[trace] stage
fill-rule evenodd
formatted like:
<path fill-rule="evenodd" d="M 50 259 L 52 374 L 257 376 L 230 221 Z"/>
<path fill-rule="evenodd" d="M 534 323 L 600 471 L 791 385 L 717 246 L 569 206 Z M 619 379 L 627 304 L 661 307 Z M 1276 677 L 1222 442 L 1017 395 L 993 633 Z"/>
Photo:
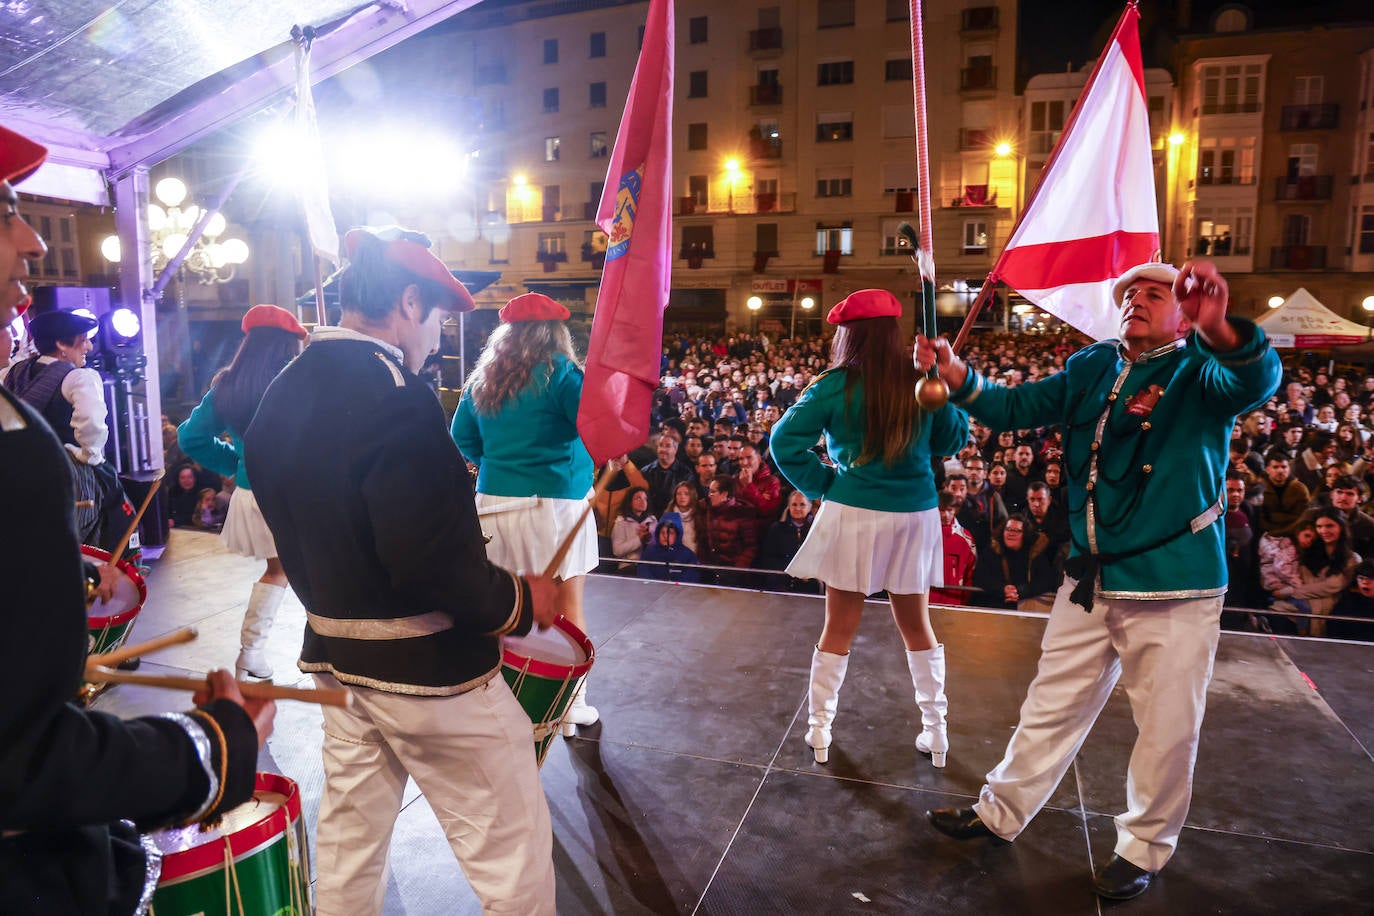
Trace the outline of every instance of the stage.
<path fill-rule="evenodd" d="M 1090 875 L 1116 842 L 1111 816 L 1124 809 L 1126 760 L 1136 731 L 1119 688 L 1048 806 L 1013 846 L 958 842 L 936 833 L 923 818 L 927 808 L 968 805 L 1002 753 L 1035 668 L 1044 617 L 937 608 L 934 627 L 947 647 L 950 743 L 949 766 L 938 771 L 911 746 L 919 721 L 902 646 L 885 604 L 869 603 L 842 689 L 829 765 L 816 765 L 803 741 L 810 654 L 823 617 L 820 598 L 591 576 L 585 602 L 598 657 L 587 692 L 603 719 L 572 740 L 556 739 L 541 774 L 553 818 L 559 913 L 1045 913 L 1370 913 L 1374 891 L 1374 645 L 1223 633 L 1196 772 L 1193 806 L 1176 855 L 1147 895 L 1125 904 L 1100 903 L 1090 890 Z M 199 627 L 199 640 L 145 658 L 143 671 L 178 673 L 234 664 L 243 608 L 262 563 L 225 554 L 215 535 L 177 531 L 148 579 L 149 598 L 131 637 L 142 641 L 186 624 Z M 412 783 L 393 840 L 386 913 L 422 916 L 481 912 L 431 812 Z M 259 769 L 283 772 L 301 785 L 312 836 L 322 782 L 319 709 L 283 701 Z M 294 666 L 305 613 L 289 595 L 268 647 L 278 682 L 309 684 Z M 97 700 L 98 708 L 129 715 L 185 708 L 189 695 L 120 685 Z"/>

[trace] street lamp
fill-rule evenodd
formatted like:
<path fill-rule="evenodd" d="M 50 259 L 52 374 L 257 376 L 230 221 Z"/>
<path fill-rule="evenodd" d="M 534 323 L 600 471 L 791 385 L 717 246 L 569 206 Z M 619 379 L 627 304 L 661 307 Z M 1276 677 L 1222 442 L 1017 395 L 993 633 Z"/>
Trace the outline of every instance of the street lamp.
<path fill-rule="evenodd" d="M 740 166 L 738 159 L 732 157 L 726 160 L 724 164 L 726 172 L 726 176 L 728 200 L 728 212 L 733 213 L 733 196 L 735 184 L 739 176 Z"/>
<path fill-rule="evenodd" d="M 761 297 L 755 295 L 748 298 L 746 303 L 749 310 L 757 312 L 762 308 L 763 303 Z"/>
<path fill-rule="evenodd" d="M 1284 300 L 1282 296 L 1275 295 L 1270 297 L 1267 302 L 1268 307 L 1271 309 L 1275 309 L 1279 307 L 1283 304 Z"/>
<path fill-rule="evenodd" d="M 1367 312 L 1374 313 L 1374 294 L 1364 299 L 1361 304 L 1363 309 Z"/>
<path fill-rule="evenodd" d="M 809 296 L 805 296 L 800 301 L 800 305 L 803 310 L 810 310 L 814 308 L 815 304 L 815 300 Z"/>
<path fill-rule="evenodd" d="M 202 217 L 203 211 L 193 203 L 183 207 L 188 193 L 185 184 L 175 177 L 167 177 L 158 182 L 153 192 L 162 205 L 150 202 L 147 215 L 153 272 L 160 272 L 184 247 L 190 233 Z M 217 212 L 209 220 L 182 264 L 204 286 L 226 283 L 234 277 L 236 267 L 246 261 L 250 254 L 249 246 L 239 238 L 218 239 L 228 227 L 222 214 Z M 117 235 L 111 235 L 102 240 L 100 248 L 103 257 L 114 264 L 122 260 L 121 244 Z"/>

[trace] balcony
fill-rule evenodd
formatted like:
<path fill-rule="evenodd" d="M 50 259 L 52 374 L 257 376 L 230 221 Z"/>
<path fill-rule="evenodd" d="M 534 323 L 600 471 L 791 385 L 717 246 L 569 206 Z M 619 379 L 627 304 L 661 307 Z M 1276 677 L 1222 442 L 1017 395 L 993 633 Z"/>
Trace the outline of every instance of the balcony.
<path fill-rule="evenodd" d="M 997 68 L 989 66 L 962 68 L 960 72 L 960 91 L 972 91 L 995 90 L 997 86 Z"/>
<path fill-rule="evenodd" d="M 751 159 L 762 160 L 780 159 L 782 155 L 783 144 L 781 138 L 768 138 L 750 135 L 748 146 L 748 154 Z"/>
<path fill-rule="evenodd" d="M 1336 103 L 1289 105 L 1281 107 L 1280 129 L 1285 131 L 1302 130 L 1335 129 L 1338 125 L 1339 117 L 1339 105 Z"/>
<path fill-rule="evenodd" d="M 585 263 L 590 263 L 593 269 L 598 270 L 603 270 L 607 252 L 605 248 L 598 249 L 590 243 L 583 243 L 581 247 L 581 260 Z"/>
<path fill-rule="evenodd" d="M 749 105 L 754 106 L 780 105 L 782 101 L 782 87 L 777 84 L 763 84 L 750 86 L 750 96 Z"/>
<path fill-rule="evenodd" d="M 1200 114 L 1205 115 L 1220 115 L 1244 113 L 1257 113 L 1262 109 L 1259 100 L 1231 101 L 1219 101 L 1213 100 L 1202 105 Z"/>
<path fill-rule="evenodd" d="M 536 252 L 536 259 L 543 267 L 543 271 L 546 273 L 556 272 L 558 263 L 566 263 L 568 259 L 567 251 L 555 250 L 547 250 L 541 249 Z"/>
<path fill-rule="evenodd" d="M 678 198 L 675 214 L 680 216 L 701 215 L 792 213 L 796 211 L 796 192 L 784 193 L 737 193 L 722 200 L 714 200 L 709 203 L 701 202 L 690 196 Z"/>
<path fill-rule="evenodd" d="M 988 185 L 968 185 L 963 187 L 963 195 L 952 198 L 949 206 L 957 208 L 980 207 L 995 207 L 997 199 L 996 191 Z"/>
<path fill-rule="evenodd" d="M 1206 172 L 1200 172 L 1195 182 L 1195 187 L 1224 186 L 1246 186 L 1255 184 L 1256 179 L 1253 174 L 1236 174 L 1225 171 L 1214 171 Z"/>
<path fill-rule="evenodd" d="M 1305 175 L 1292 179 L 1285 177 L 1277 178 L 1275 184 L 1275 201 L 1301 201 L 1330 200 L 1332 195 L 1333 175 Z"/>
<path fill-rule="evenodd" d="M 985 6 L 963 9 L 961 16 L 961 31 L 968 32 L 997 30 L 999 23 L 999 9 L 995 6 Z"/>
<path fill-rule="evenodd" d="M 779 28 L 764 28 L 749 31 L 749 48 L 750 52 L 757 51 L 782 50 L 783 43 L 783 30 Z"/>
<path fill-rule="evenodd" d="M 961 128 L 959 135 L 959 150 L 982 150 L 991 149 L 994 144 L 992 131 L 984 129 Z"/>
<path fill-rule="evenodd" d="M 1308 245 L 1294 245 L 1292 246 L 1271 247 L 1270 269 L 1303 270 L 1325 269 L 1327 248 Z"/>

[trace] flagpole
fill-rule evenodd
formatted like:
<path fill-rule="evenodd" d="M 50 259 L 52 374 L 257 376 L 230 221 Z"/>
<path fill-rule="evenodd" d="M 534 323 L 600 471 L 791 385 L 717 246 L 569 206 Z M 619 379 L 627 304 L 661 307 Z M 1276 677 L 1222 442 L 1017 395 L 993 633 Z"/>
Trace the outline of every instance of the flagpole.
<path fill-rule="evenodd" d="M 316 326 L 328 326 L 328 319 L 325 304 L 324 286 L 322 274 L 321 260 L 318 255 L 314 253 L 312 244 L 312 258 L 314 270 L 314 276 L 316 299 Z M 307 226 L 307 235 L 310 233 Z"/>
<path fill-rule="evenodd" d="M 1123 13 L 1104 47 L 1104 53 L 1099 55 L 1079 97 L 1080 104 L 1075 105 L 1057 141 L 1016 219 L 1007 239 L 1013 238 L 1026 215 L 1031 209 L 1044 183 L 1044 179 L 1052 170 L 1083 108 L 1081 102 L 1089 97 L 1107 56 L 1105 50 L 1111 48 L 1125 26 L 1130 12 L 1139 10 L 1137 0 L 1128 0 Z M 952 350 L 956 354 L 961 350 L 979 314 L 998 283 L 998 269 L 1005 254 L 1005 245 L 1002 253 L 990 271 L 961 328 L 952 345 Z"/>

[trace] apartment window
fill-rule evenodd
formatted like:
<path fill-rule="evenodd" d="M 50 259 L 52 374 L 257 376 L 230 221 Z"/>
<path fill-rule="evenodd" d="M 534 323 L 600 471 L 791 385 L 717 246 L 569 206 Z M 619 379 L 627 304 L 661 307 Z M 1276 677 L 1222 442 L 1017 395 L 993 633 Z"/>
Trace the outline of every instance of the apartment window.
<path fill-rule="evenodd" d="M 509 263 L 509 229 L 497 236 L 489 236 L 491 239 L 491 247 L 490 251 L 489 262 L 493 264 L 505 264 Z"/>
<path fill-rule="evenodd" d="M 1195 217 L 1196 233 L 1193 249 L 1197 256 L 1207 257 L 1248 256 L 1251 252 L 1253 229 L 1253 211 L 1249 208 L 1199 208 Z"/>
<path fill-rule="evenodd" d="M 609 156 L 608 136 L 606 131 L 594 131 L 590 133 L 590 151 L 589 153 L 592 158 L 603 158 Z"/>
<path fill-rule="evenodd" d="M 818 119 L 816 135 L 817 142 L 829 142 L 848 141 L 853 140 L 852 113 L 822 113 L 818 115 Z"/>
<path fill-rule="evenodd" d="M 1370 131 L 1365 146 L 1364 173 L 1364 180 L 1369 181 L 1374 180 L 1374 131 Z"/>
<path fill-rule="evenodd" d="M 1303 214 L 1291 214 L 1286 216 L 1283 223 L 1282 238 L 1284 246 L 1304 246 L 1309 244 L 1310 234 L 1310 216 Z"/>
<path fill-rule="evenodd" d="M 1374 254 L 1374 206 L 1364 206 L 1361 211 L 1359 224 L 1357 248 L 1358 254 Z"/>
<path fill-rule="evenodd" d="M 713 235 L 713 227 L 709 225 L 694 225 L 682 227 L 682 246 L 681 257 L 686 257 L 715 258 Z"/>
<path fill-rule="evenodd" d="M 887 22 L 904 22 L 909 20 L 910 16 L 910 9 L 909 0 L 886 0 L 886 14 L 885 18 Z"/>
<path fill-rule="evenodd" d="M 1259 64 L 1206 65 L 1202 70 L 1201 88 L 1202 94 L 1202 115 L 1246 112 L 1256 112 L 1260 110 L 1260 85 L 1263 69 Z"/>
<path fill-rule="evenodd" d="M 689 44 L 700 44 L 708 42 L 708 17 L 702 16 L 689 19 Z"/>
<path fill-rule="evenodd" d="M 1239 137 L 1203 138 L 1199 150 L 1197 184 L 1202 185 L 1249 185 L 1255 182 L 1255 136 Z"/>
<path fill-rule="evenodd" d="M 913 63 L 910 57 L 887 59 L 885 65 L 885 81 L 911 81 L 913 77 Z"/>
<path fill-rule="evenodd" d="M 543 60 L 544 64 L 554 64 L 558 62 L 559 56 L 557 39 L 546 39 L 543 43 Z"/>
<path fill-rule="evenodd" d="M 854 0 L 818 0 L 818 16 L 817 27 L 822 29 L 844 27 L 852 27 L 855 21 L 854 16 L 855 5 Z"/>
<path fill-rule="evenodd" d="M 852 84 L 854 80 L 854 67 L 852 59 L 837 61 L 825 62 L 818 64 L 818 85 L 823 86 L 831 85 Z"/>
<path fill-rule="evenodd" d="M 708 148 L 708 125 L 704 122 L 688 124 L 688 142 L 687 146 L 688 150 L 704 150 Z"/>
<path fill-rule="evenodd" d="M 559 220 L 561 216 L 561 185 L 547 185 L 542 188 L 542 204 L 541 219 L 546 222 Z"/>
<path fill-rule="evenodd" d="M 559 89 L 555 87 L 543 90 L 543 111 L 546 113 L 555 113 L 559 111 Z"/>
<path fill-rule="evenodd" d="M 910 255 L 911 249 L 909 241 L 899 232 L 898 228 L 904 220 L 898 219 L 886 219 L 881 222 L 882 247 L 879 252 L 884 255 Z"/>
<path fill-rule="evenodd" d="M 604 194 L 604 189 L 605 185 L 604 181 L 589 182 L 589 199 L 595 206 L 599 206 Z"/>
<path fill-rule="evenodd" d="M 1030 108 L 1030 129 L 1028 139 L 1028 155 L 1046 155 L 1052 151 L 1059 138 L 1064 126 L 1067 106 L 1065 100 L 1032 101 Z"/>
<path fill-rule="evenodd" d="M 565 232 L 539 232 L 538 237 L 538 254 L 543 259 L 557 259 L 560 255 L 566 260 L 566 245 Z"/>
<path fill-rule="evenodd" d="M 690 175 L 688 179 L 688 196 L 692 198 L 696 204 L 703 207 L 707 206 L 709 197 L 709 177 L 704 175 Z"/>
<path fill-rule="evenodd" d="M 853 232 L 852 227 L 845 225 L 837 226 L 818 226 L 816 233 L 816 247 L 815 254 L 823 255 L 829 252 L 838 252 L 844 255 L 853 255 Z"/>
<path fill-rule="evenodd" d="M 817 169 L 816 186 L 816 194 L 817 198 L 838 197 L 852 197 L 852 167 L 846 166 Z"/>
<path fill-rule="evenodd" d="M 1287 165 L 1287 178 L 1291 182 L 1303 177 L 1316 175 L 1318 170 L 1318 145 L 1313 143 L 1290 144 Z"/>
<path fill-rule="evenodd" d="M 606 36 L 606 32 L 595 32 L 590 34 L 590 45 L 589 58 L 605 58 L 607 53 Z"/>
<path fill-rule="evenodd" d="M 756 229 L 755 254 L 764 254 L 776 257 L 779 253 L 779 226 L 775 223 L 758 223 Z M 1370 216 L 1371 226 L 1374 226 L 1374 216 Z M 1371 236 L 1374 237 L 1374 229 L 1371 229 Z"/>
<path fill-rule="evenodd" d="M 963 254 L 985 254 L 989 247 L 988 224 L 986 220 L 965 220 L 963 227 Z"/>
<path fill-rule="evenodd" d="M 708 94 L 708 71 L 703 70 L 689 72 L 689 83 L 688 98 L 705 98 Z"/>
<path fill-rule="evenodd" d="M 29 212 L 29 221 L 46 241 L 49 249 L 43 259 L 30 262 L 30 272 L 34 278 L 72 282 L 80 280 L 79 260 L 75 229 L 75 218 L 70 215 L 42 215 L 34 218 L 31 205 L 24 208 Z"/>
<path fill-rule="evenodd" d="M 560 160 L 560 149 L 561 141 L 559 137 L 546 137 L 545 144 L 544 158 L 546 162 L 555 162 Z"/>
<path fill-rule="evenodd" d="M 915 166 L 913 162 L 908 161 L 900 163 L 886 163 L 882 167 L 883 192 L 887 193 L 911 191 L 915 191 L 917 186 Z"/>
<path fill-rule="evenodd" d="M 605 108 L 607 104 L 607 88 L 605 82 L 594 82 L 589 85 L 589 106 L 592 108 Z"/>
<path fill-rule="evenodd" d="M 1324 80 L 1320 74 L 1294 77 L 1292 89 L 1292 105 L 1316 105 L 1321 103 L 1323 94 Z"/>

